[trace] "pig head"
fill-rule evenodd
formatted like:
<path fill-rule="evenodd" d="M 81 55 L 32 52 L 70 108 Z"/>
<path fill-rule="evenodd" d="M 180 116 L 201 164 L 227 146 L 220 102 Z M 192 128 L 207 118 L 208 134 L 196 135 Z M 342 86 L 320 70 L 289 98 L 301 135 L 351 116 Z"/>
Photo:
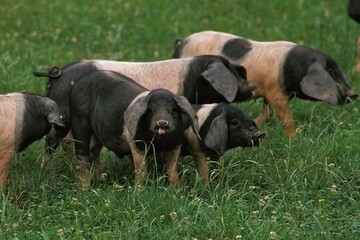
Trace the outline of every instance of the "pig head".
<path fill-rule="evenodd" d="M 196 135 L 198 135 L 199 128 L 195 111 L 191 107 L 190 103 L 182 96 L 178 96 L 164 89 L 154 89 L 146 96 L 137 98 L 133 102 L 127 109 L 124 114 L 124 124 L 126 129 L 127 137 L 132 154 L 138 181 L 140 185 L 144 182 L 143 175 L 146 175 L 146 168 L 142 167 L 145 149 L 151 143 L 154 148 L 147 148 L 151 150 L 155 149 L 156 152 L 162 152 L 170 182 L 175 185 L 179 184 L 179 178 L 177 170 L 177 163 L 180 152 L 185 130 L 188 127 L 184 125 L 182 118 L 182 113 L 185 113 L 191 120 L 191 126 Z"/>
<path fill-rule="evenodd" d="M 214 151 L 217 155 L 222 156 L 226 150 L 237 147 L 248 147 L 259 146 L 261 140 L 265 137 L 266 133 L 258 130 L 255 123 L 243 112 L 241 110 L 229 105 L 223 104 L 218 104 L 210 113 L 201 126 L 199 133 L 203 140 L 204 147 Z M 204 114 L 201 111 L 200 114 Z"/>
<path fill-rule="evenodd" d="M 288 52 L 283 68 L 283 75 L 282 80 L 284 89 L 288 96 L 292 94 L 299 98 L 326 102 L 330 104 L 337 105 L 344 104 L 356 98 L 358 94 L 352 90 L 348 80 L 343 71 L 334 59 L 313 49 L 300 46 L 296 46 Z"/>
<path fill-rule="evenodd" d="M 138 98 L 133 104 L 129 106 L 124 115 L 124 123 L 130 133 L 127 138 L 128 142 L 135 140 L 142 140 L 146 142 L 152 141 L 156 147 L 158 151 L 163 151 L 175 146 L 181 145 L 184 134 L 185 128 L 183 125 L 182 113 L 186 113 L 191 120 L 191 124 L 194 132 L 198 133 L 199 128 L 196 114 L 187 100 L 182 96 L 177 96 L 166 90 L 160 89 L 155 89 L 148 94 L 147 96 Z"/>

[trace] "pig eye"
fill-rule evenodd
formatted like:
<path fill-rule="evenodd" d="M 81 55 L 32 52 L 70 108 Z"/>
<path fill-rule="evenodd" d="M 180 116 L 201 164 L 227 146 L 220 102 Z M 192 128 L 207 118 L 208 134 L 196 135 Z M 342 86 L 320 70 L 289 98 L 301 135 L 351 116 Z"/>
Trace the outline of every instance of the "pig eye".
<path fill-rule="evenodd" d="M 329 67 L 327 70 L 327 72 L 328 72 L 330 76 L 334 77 L 335 75 L 335 70 L 333 68 Z"/>
<path fill-rule="evenodd" d="M 170 104 L 169 107 L 174 111 L 176 111 L 177 107 L 175 104 Z"/>
<path fill-rule="evenodd" d="M 155 107 L 153 104 L 149 104 L 147 110 L 150 114 L 151 113 L 154 111 Z"/>
<path fill-rule="evenodd" d="M 239 119 L 232 119 L 230 124 L 234 127 L 237 127 L 241 125 L 239 124 L 241 124 Z"/>
<path fill-rule="evenodd" d="M 171 105 L 171 112 L 172 116 L 176 119 L 180 118 L 181 114 L 181 111 L 178 106 L 174 105 Z"/>
<path fill-rule="evenodd" d="M 180 118 L 180 114 L 178 112 L 174 111 L 173 110 L 172 115 L 175 119 L 179 119 Z"/>

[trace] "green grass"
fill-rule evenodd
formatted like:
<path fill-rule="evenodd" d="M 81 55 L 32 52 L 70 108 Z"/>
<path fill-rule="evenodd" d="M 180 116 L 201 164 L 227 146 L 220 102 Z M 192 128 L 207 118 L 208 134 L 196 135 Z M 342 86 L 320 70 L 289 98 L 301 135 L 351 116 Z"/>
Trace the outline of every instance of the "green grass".
<path fill-rule="evenodd" d="M 56 164 L 48 169 L 42 171 L 40 167 L 44 152 L 44 140 L 34 143 L 25 151 L 17 155 L 11 164 L 9 184 L 0 201 L 0 235 L 4 239 L 355 239 L 360 233 L 360 160 L 359 148 L 360 126 L 360 109 L 358 101 L 344 106 L 336 106 L 294 99 L 291 104 L 297 127 L 298 138 L 290 140 L 284 137 L 283 129 L 275 118 L 261 128 L 269 133 L 261 147 L 229 150 L 224 156 L 223 171 L 221 177 L 212 174 L 209 185 L 204 185 L 197 174 L 193 158 L 187 157 L 180 162 L 181 184 L 179 188 L 169 187 L 165 176 L 151 176 L 144 189 L 135 189 L 133 170 L 128 158 L 118 160 L 112 152 L 103 151 L 102 156 L 102 168 L 109 176 L 104 183 L 94 182 L 88 191 L 76 190 L 76 164 L 60 150 L 56 154 Z M 359 26 L 348 18 L 346 12 L 347 0 L 255 1 L 206 0 L 192 1 L 167 0 L 151 1 L 138 0 L 130 1 L 87 1 L 4 0 L 0 5 L 0 93 L 27 91 L 45 94 L 45 80 L 33 77 L 31 72 L 47 70 L 54 63 L 62 65 L 81 59 L 108 59 L 130 61 L 150 61 L 170 58 L 172 54 L 172 44 L 175 39 L 198 31 L 211 29 L 232 33 L 256 40 L 288 40 L 315 48 L 334 57 L 344 69 L 354 89 L 360 91 L 360 76 L 352 73 L 357 38 L 360 33 Z M 236 105 L 255 118 L 259 112 L 261 101 L 253 101 Z"/>

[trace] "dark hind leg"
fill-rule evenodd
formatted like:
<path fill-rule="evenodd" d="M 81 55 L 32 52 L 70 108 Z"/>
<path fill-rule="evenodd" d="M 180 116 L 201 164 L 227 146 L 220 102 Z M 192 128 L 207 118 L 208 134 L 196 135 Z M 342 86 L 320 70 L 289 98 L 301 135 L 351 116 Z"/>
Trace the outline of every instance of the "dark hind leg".
<path fill-rule="evenodd" d="M 91 152 L 93 159 L 93 167 L 94 175 L 97 181 L 105 181 L 106 179 L 106 178 L 101 172 L 101 164 L 100 153 L 103 146 L 95 137 L 91 140 Z"/>
<path fill-rule="evenodd" d="M 46 137 L 45 148 L 45 156 L 41 164 L 42 169 L 43 168 L 47 166 L 51 166 L 54 162 L 54 154 L 58 147 L 61 141 L 66 135 L 69 131 L 71 129 L 67 128 L 54 126 L 49 132 Z"/>
<path fill-rule="evenodd" d="M 75 146 L 75 150 L 77 161 L 79 167 L 78 182 L 78 186 L 83 189 L 87 189 L 89 186 L 92 173 L 91 165 L 93 164 L 93 153 L 98 157 L 101 149 L 100 145 L 95 144 L 96 148 L 92 149 L 91 142 L 93 138 L 93 133 L 90 120 L 84 117 L 75 113 L 72 115 L 72 119 L 71 123 Z"/>
<path fill-rule="evenodd" d="M 357 45 L 355 59 L 355 65 L 353 69 L 354 74 L 355 73 L 359 73 L 360 71 L 360 35 L 357 41 Z"/>
<path fill-rule="evenodd" d="M 71 131 L 69 131 L 66 136 L 65 136 L 61 142 L 61 146 L 64 152 L 69 156 L 70 156 L 73 161 L 76 162 L 76 158 L 74 146 L 74 142 L 73 135 Z"/>

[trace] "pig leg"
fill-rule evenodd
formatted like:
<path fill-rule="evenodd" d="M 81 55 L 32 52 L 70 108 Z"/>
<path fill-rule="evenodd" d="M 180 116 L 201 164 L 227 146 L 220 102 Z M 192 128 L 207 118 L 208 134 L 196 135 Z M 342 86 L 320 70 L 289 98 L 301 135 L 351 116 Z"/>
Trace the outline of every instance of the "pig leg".
<path fill-rule="evenodd" d="M 222 159 L 219 155 L 215 154 L 210 154 L 210 161 L 213 166 L 213 171 L 214 169 L 217 170 L 219 172 L 218 177 L 221 177 L 222 169 Z"/>
<path fill-rule="evenodd" d="M 283 94 L 278 92 L 274 93 L 270 93 L 266 96 L 269 102 L 269 105 L 273 108 L 275 113 L 277 117 L 283 125 L 285 130 L 286 135 L 289 137 L 295 137 L 296 135 L 295 126 L 292 113 L 288 103 L 288 97 Z"/>
<path fill-rule="evenodd" d="M 256 125 L 258 126 L 267 122 L 267 120 L 271 117 L 272 111 L 267 100 L 264 98 L 262 107 L 261 111 L 259 115 L 255 120 Z"/>
<path fill-rule="evenodd" d="M 91 170 L 90 167 L 92 162 L 92 158 L 90 154 L 90 143 L 92 134 L 90 121 L 85 118 L 78 117 L 75 115 L 72 120 L 72 130 L 75 142 L 75 151 L 79 168 L 78 184 L 80 188 L 87 189 L 89 185 L 90 181 Z"/>
<path fill-rule="evenodd" d="M 97 181 L 102 181 L 106 180 L 104 176 L 102 175 L 101 170 L 100 153 L 103 146 L 100 142 L 95 139 L 92 141 L 91 152 L 93 159 L 93 167 L 94 175 Z"/>
<path fill-rule="evenodd" d="M 145 157 L 142 151 L 139 150 L 136 146 L 135 142 L 130 142 L 129 145 L 131 150 L 133 162 L 134 162 L 135 173 L 138 187 L 139 186 L 143 186 L 147 177 L 147 169 L 145 161 Z"/>
<path fill-rule="evenodd" d="M 43 168 L 47 166 L 51 166 L 54 162 L 54 154 L 59 145 L 62 138 L 64 138 L 69 131 L 69 128 L 62 128 L 54 126 L 51 130 L 50 130 L 46 137 L 45 152 L 45 156 L 41 164 L 42 169 Z"/>
<path fill-rule="evenodd" d="M 209 171 L 206 159 L 206 154 L 201 148 L 200 143 L 197 137 L 193 131 L 194 130 L 190 129 L 186 131 L 186 136 L 188 144 L 189 149 L 191 153 L 197 164 L 197 166 L 198 172 L 201 178 L 206 182 L 208 182 L 209 178 Z"/>
<path fill-rule="evenodd" d="M 67 155 L 71 156 L 71 158 L 75 161 L 76 161 L 76 157 L 74 153 L 74 146 L 73 139 L 73 135 L 71 131 L 69 131 L 65 137 L 63 139 L 61 143 L 61 146 L 63 150 Z"/>
<path fill-rule="evenodd" d="M 8 177 L 8 170 L 10 163 L 12 159 L 16 153 L 14 148 L 12 147 L 10 148 L 4 149 L 0 151 L 0 193 L 2 193 L 5 187 Z"/>
<path fill-rule="evenodd" d="M 359 73 L 360 71 L 360 35 L 357 41 L 356 57 L 355 63 L 355 67 L 353 68 L 353 72 L 355 73 Z"/>
<path fill-rule="evenodd" d="M 171 184 L 178 186 L 180 182 L 177 166 L 178 159 L 180 155 L 181 149 L 181 145 L 177 145 L 174 150 L 169 152 L 164 153 L 164 158 L 166 162 L 166 168 L 169 179 Z"/>
<path fill-rule="evenodd" d="M 198 172 L 200 176 L 203 180 L 203 181 L 208 182 L 209 180 L 209 169 L 207 164 L 206 155 L 203 151 L 194 151 L 192 154 L 196 161 L 197 165 Z"/>

